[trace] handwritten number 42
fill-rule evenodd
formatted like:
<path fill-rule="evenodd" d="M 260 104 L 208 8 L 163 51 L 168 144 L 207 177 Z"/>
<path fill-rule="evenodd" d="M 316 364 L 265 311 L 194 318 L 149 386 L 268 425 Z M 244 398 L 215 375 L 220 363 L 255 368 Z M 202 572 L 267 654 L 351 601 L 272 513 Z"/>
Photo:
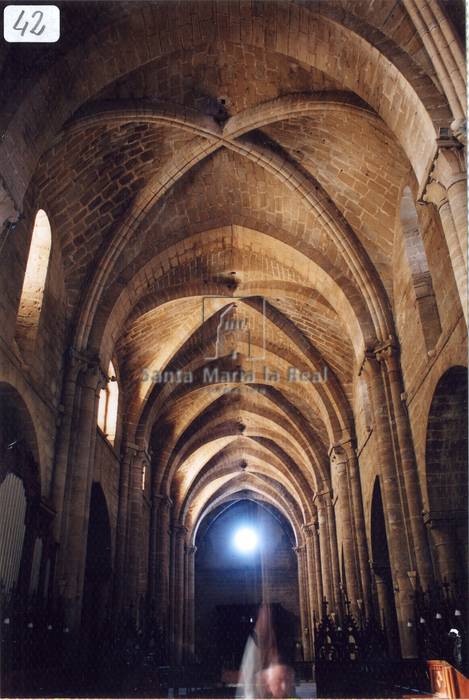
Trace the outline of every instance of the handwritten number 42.
<path fill-rule="evenodd" d="M 32 34 L 39 36 L 43 33 L 46 27 L 44 23 L 39 30 L 39 25 L 41 24 L 43 17 L 43 12 L 37 9 L 32 15 L 33 20 L 38 14 L 39 16 L 34 26 L 28 31 Z M 20 23 L 22 20 L 24 14 L 24 10 L 22 10 L 15 23 L 12 28 L 20 32 L 23 37 L 29 25 L 29 21 L 25 21 L 21 27 Z"/>

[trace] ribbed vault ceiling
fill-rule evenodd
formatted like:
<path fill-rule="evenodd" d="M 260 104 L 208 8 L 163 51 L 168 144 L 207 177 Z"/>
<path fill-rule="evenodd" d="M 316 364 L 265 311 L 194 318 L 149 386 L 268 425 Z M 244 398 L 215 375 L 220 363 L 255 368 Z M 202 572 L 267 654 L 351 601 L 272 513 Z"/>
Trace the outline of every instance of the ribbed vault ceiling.
<path fill-rule="evenodd" d="M 352 409 L 353 385 L 365 348 L 392 333 L 392 260 L 401 189 L 425 176 L 412 164 L 412 153 L 431 158 L 436 127 L 450 122 L 448 109 L 419 40 L 401 3 L 328 2 L 240 4 L 241 24 L 231 16 L 235 3 L 151 4 L 100 4 L 93 22 L 102 47 L 69 45 L 70 67 L 84 52 L 80 90 L 67 92 L 34 148 L 18 166 L 29 184 L 27 196 L 40 195 L 40 205 L 47 210 L 62 254 L 70 333 L 79 348 L 99 353 L 104 368 L 112 358 L 119 373 L 125 438 L 151 449 L 156 488 L 173 499 L 178 517 L 193 532 L 203 516 L 233 498 L 258 498 L 282 511 L 299 534 L 300 524 L 311 519 L 315 493 L 330 483 L 328 447 L 353 433 Z M 65 83 L 67 67 L 51 51 L 40 66 L 29 66 L 39 83 L 48 72 Z M 421 113 L 421 134 L 404 129 L 398 115 Z M 11 99 L 25 111 L 18 86 Z M 183 380 L 152 381 L 165 372 Z M 379 77 L 383 64 L 388 67 L 386 83 Z M 106 64 L 107 39 L 114 52 Z M 233 325 L 219 340 L 227 318 Z"/>

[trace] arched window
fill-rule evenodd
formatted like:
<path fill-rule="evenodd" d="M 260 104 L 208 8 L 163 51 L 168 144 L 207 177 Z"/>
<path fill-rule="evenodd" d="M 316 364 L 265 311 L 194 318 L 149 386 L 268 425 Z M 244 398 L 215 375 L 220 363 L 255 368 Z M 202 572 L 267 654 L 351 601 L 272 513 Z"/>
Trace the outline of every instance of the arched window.
<path fill-rule="evenodd" d="M 407 259 L 410 269 L 413 286 L 415 293 L 417 307 L 427 351 L 433 349 L 441 333 L 441 327 L 440 320 L 427 259 L 420 231 L 418 217 L 411 190 L 407 185 L 403 191 L 400 209 L 400 217 L 405 249 Z"/>
<path fill-rule="evenodd" d="M 425 516 L 430 532 L 441 581 L 445 579 L 452 584 L 457 581 L 462 592 L 466 590 L 468 565 L 468 539 L 467 524 L 469 511 L 468 498 L 468 454 L 467 393 L 468 387 L 467 368 L 460 366 L 453 366 L 442 375 L 435 389 L 428 416 L 425 457 L 429 512 Z"/>
<path fill-rule="evenodd" d="M 51 230 L 47 214 L 41 208 L 37 213 L 35 218 L 30 247 L 18 313 L 16 334 L 19 344 L 29 351 L 33 349 L 39 322 L 51 250 Z"/>
<path fill-rule="evenodd" d="M 110 443 L 114 444 L 116 433 L 118 402 L 118 398 L 119 392 L 115 370 L 111 361 L 108 370 L 108 374 L 109 380 L 105 388 L 101 390 L 98 409 L 98 425 Z"/>

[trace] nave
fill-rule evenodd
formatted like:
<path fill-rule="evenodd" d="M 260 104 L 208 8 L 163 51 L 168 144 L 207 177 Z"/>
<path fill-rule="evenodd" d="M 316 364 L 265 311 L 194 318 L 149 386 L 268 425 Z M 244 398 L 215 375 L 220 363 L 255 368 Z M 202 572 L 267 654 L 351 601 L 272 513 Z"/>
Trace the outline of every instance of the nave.
<path fill-rule="evenodd" d="M 0 592 L 3 695 L 16 697 L 233 697 L 247 641 L 252 638 L 261 604 L 269 604 L 282 621 L 276 644 L 286 646 L 300 697 L 404 697 L 413 693 L 460 697 L 468 670 L 467 207 L 464 3 L 460 0 L 180 0 L 59 1 L 62 34 L 57 44 L 0 43 Z"/>

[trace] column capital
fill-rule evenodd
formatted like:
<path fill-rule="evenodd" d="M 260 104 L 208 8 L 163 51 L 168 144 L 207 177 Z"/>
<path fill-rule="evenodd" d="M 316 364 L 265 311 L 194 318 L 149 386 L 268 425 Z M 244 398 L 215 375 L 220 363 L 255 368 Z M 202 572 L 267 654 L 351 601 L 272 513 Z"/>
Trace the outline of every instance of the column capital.
<path fill-rule="evenodd" d="M 396 339 L 391 336 L 387 340 L 382 343 L 379 343 L 375 346 L 374 351 L 376 358 L 378 362 L 387 364 L 391 359 L 396 359 L 399 352 L 399 348 Z"/>
<path fill-rule="evenodd" d="M 353 427 L 345 429 L 339 432 L 342 433 L 334 441 L 331 446 L 331 450 L 335 446 L 339 446 L 345 449 L 349 446 L 353 448 L 356 443 L 356 436 Z"/>
<path fill-rule="evenodd" d="M 464 147 L 459 141 L 452 137 L 445 137 L 437 139 L 438 150 L 435 158 L 433 167 L 429 179 L 439 182 L 447 189 L 457 182 L 466 179 L 466 168 Z"/>
<path fill-rule="evenodd" d="M 300 544 L 302 545 L 293 546 L 292 548 L 298 556 L 300 556 L 304 554 L 306 548 L 305 544 Z"/>
<path fill-rule="evenodd" d="M 309 538 L 313 537 L 319 526 L 317 521 L 312 521 L 308 523 L 304 523 L 302 526 L 302 529 L 306 537 Z"/>
<path fill-rule="evenodd" d="M 342 445 L 332 445 L 329 449 L 329 458 L 331 461 L 331 465 L 337 473 L 341 474 L 346 471 L 348 461 L 346 452 Z"/>
<path fill-rule="evenodd" d="M 424 191 L 421 202 L 424 203 L 430 203 L 435 205 L 439 209 L 449 202 L 448 200 L 446 188 L 439 182 L 435 180 L 430 180 L 427 185 Z"/>
<path fill-rule="evenodd" d="M 173 504 L 173 503 L 172 499 L 168 496 L 164 494 L 153 494 L 152 496 L 152 500 L 159 502 L 159 506 L 162 507 L 170 508 Z"/>
<path fill-rule="evenodd" d="M 462 145 L 467 146 L 467 122 L 466 118 L 455 119 L 451 124 L 451 130 L 454 136 Z"/>
<path fill-rule="evenodd" d="M 195 545 L 186 545 L 185 550 L 187 556 L 192 556 L 196 554 L 197 548 Z"/>
<path fill-rule="evenodd" d="M 465 150 L 459 141 L 451 137 L 437 139 L 437 144 L 438 147 L 426 181 L 421 188 L 419 196 L 417 200 L 420 203 L 433 203 L 439 209 L 447 203 L 447 190 L 453 185 L 458 182 L 466 180 L 467 175 L 465 157 Z"/>
<path fill-rule="evenodd" d="M 177 523 L 175 524 L 174 524 L 172 529 L 176 537 L 180 537 L 185 538 L 188 532 L 188 528 L 181 524 Z"/>
<path fill-rule="evenodd" d="M 357 459 L 357 445 L 356 438 L 353 438 L 347 442 L 341 443 L 345 452 L 347 456 L 347 460 L 350 464 L 350 462 Z"/>
<path fill-rule="evenodd" d="M 145 447 L 138 447 L 136 454 L 136 455 L 139 460 L 140 461 L 147 466 L 151 466 L 151 457 L 149 453 Z"/>
<path fill-rule="evenodd" d="M 365 349 L 361 363 L 358 370 L 358 377 L 364 372 L 369 375 L 370 374 L 378 372 L 380 368 L 380 360 L 377 353 L 379 351 L 376 349 L 380 348 L 380 344 L 376 344 L 372 346 Z"/>
<path fill-rule="evenodd" d="M 123 457 L 124 461 L 129 461 L 134 458 L 134 457 L 137 453 L 139 448 L 136 444 L 130 442 L 126 442 L 123 452 Z"/>
<path fill-rule="evenodd" d="M 376 562 L 370 560 L 370 568 L 374 575 L 380 578 L 383 578 L 386 573 L 387 569 L 387 567 L 386 567 L 380 563 Z"/>
<path fill-rule="evenodd" d="M 93 389 L 98 392 L 105 387 L 108 381 L 107 375 L 103 371 L 97 358 L 87 360 L 80 365 L 79 373 L 79 382 L 82 387 Z"/>
<path fill-rule="evenodd" d="M 86 368 L 89 364 L 93 364 L 96 360 L 96 356 L 79 350 L 72 345 L 64 351 L 64 356 L 69 366 L 80 371 Z"/>
<path fill-rule="evenodd" d="M 372 371 L 377 371 L 380 365 L 386 366 L 389 369 L 395 367 L 399 354 L 399 345 L 397 340 L 392 334 L 385 341 L 380 341 L 373 346 L 365 350 L 363 360 L 359 370 L 359 376 L 364 369 L 366 372 L 369 367 Z"/>

